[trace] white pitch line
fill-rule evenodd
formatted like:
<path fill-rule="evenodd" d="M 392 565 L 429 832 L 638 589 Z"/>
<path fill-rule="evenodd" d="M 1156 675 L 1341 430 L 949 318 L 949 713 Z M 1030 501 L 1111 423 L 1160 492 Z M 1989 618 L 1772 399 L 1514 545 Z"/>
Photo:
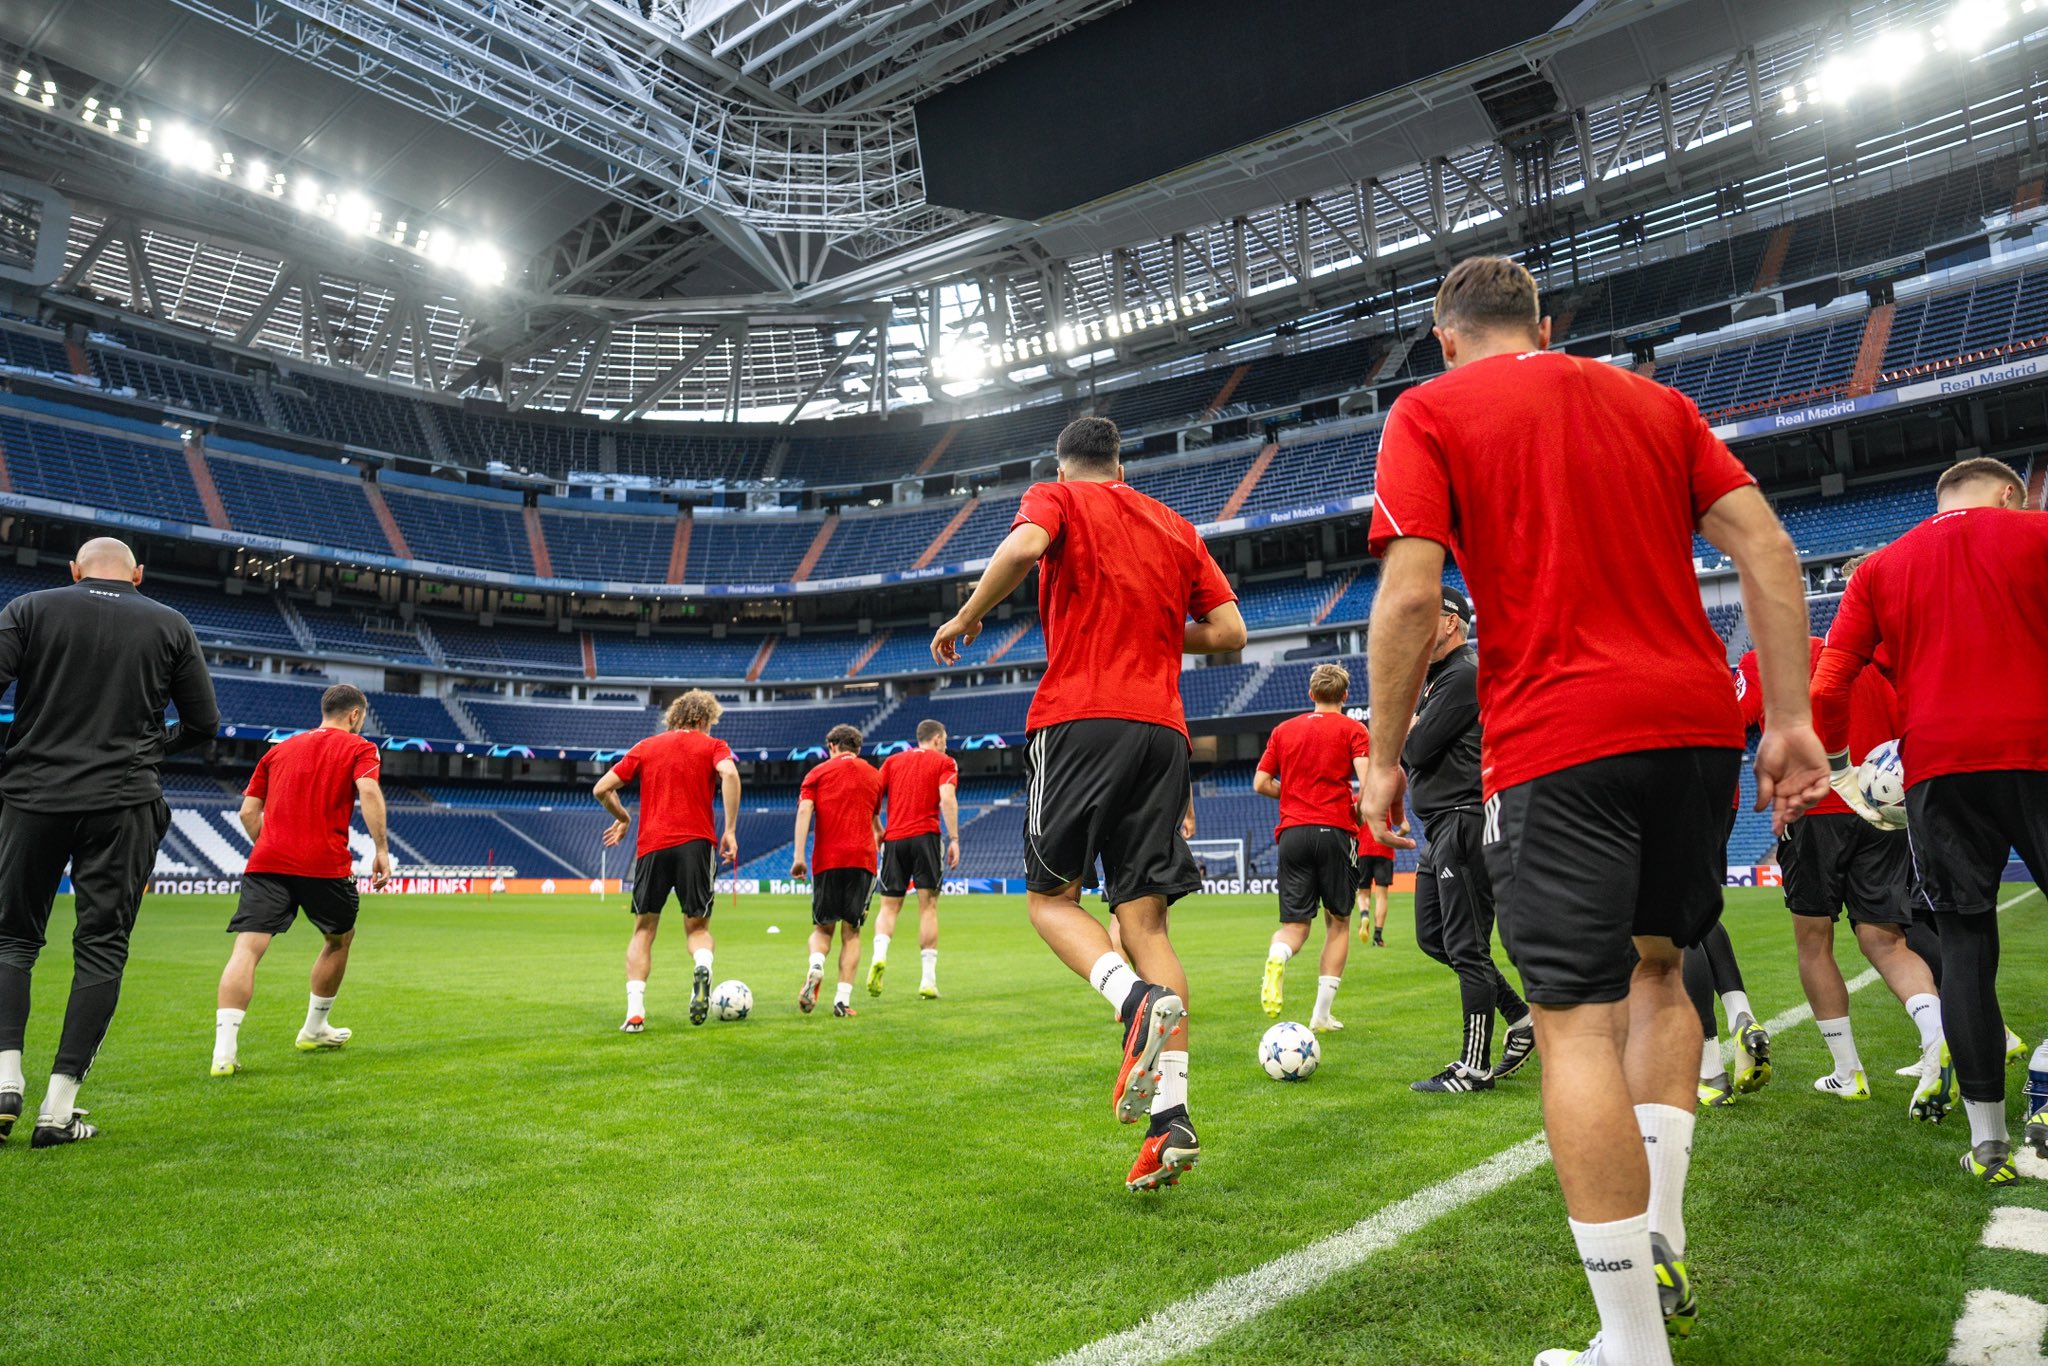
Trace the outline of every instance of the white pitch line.
<path fill-rule="evenodd" d="M 1153 1314 L 1136 1325 L 1054 1359 L 1048 1366 L 1147 1366 L 1202 1349 L 1232 1328 L 1254 1319 L 1356 1267 L 1419 1230 L 1548 1163 L 1550 1150 L 1540 1132 L 1448 1179 L 1383 1208 L 1354 1225 L 1255 1268 L 1220 1281 Z M 1763 1027 L 1773 1035 L 1811 1018 L 1811 1008 L 1802 1003 L 1767 1020 Z M 1852 994 L 1880 979 L 1873 968 L 1846 983 Z"/>
<path fill-rule="evenodd" d="M 2001 903 L 1997 906 L 1997 910 L 2003 911 L 2035 894 L 2040 889 L 2031 885 L 2030 887 Z"/>

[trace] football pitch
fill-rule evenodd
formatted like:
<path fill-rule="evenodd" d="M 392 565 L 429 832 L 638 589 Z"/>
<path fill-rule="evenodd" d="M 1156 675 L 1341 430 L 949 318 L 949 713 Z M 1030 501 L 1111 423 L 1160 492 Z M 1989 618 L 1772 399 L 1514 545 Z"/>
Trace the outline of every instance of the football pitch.
<path fill-rule="evenodd" d="M 214 986 L 228 947 L 226 898 L 154 898 L 144 905 L 120 1014 L 82 1098 L 105 1133 L 87 1146 L 31 1153 L 25 1124 L 0 1155 L 9 1224 L 0 1259 L 9 1358 L 60 1361 L 1036 1362 L 1090 1346 L 1235 1276 L 1204 1302 L 1203 1332 L 1162 1349 L 1112 1345 L 1103 1359 L 1216 1362 L 1520 1363 L 1545 1346 L 1582 1345 L 1596 1322 L 1547 1163 L 1468 1201 L 1417 1197 L 1539 1133 L 1538 1062 L 1491 1093 L 1423 1097 L 1406 1089 L 1455 1055 L 1456 983 L 1414 948 L 1408 898 L 1396 897 L 1386 950 L 1355 946 L 1319 1074 L 1303 1085 L 1273 1083 L 1255 1063 L 1260 965 L 1275 918 L 1266 898 L 1194 898 L 1176 909 L 1174 931 L 1193 982 L 1191 1105 L 1205 1156 L 1179 1188 L 1136 1196 L 1121 1185 L 1142 1134 L 1109 1114 L 1118 1039 L 1107 1007 L 1038 944 L 1018 899 L 957 897 L 944 903 L 939 1002 L 917 1000 L 915 933 L 899 935 L 884 997 L 856 989 L 857 1019 L 797 1013 L 808 909 L 793 897 L 720 903 L 717 977 L 746 980 L 757 1004 L 746 1022 L 687 1024 L 688 961 L 678 923 L 658 945 L 645 1035 L 620 1035 L 625 904 L 560 897 L 369 898 L 335 1021 L 357 1032 L 342 1053 L 294 1052 L 316 935 L 304 924 L 272 946 L 242 1037 L 243 1075 L 209 1079 Z M 1988 1286 L 2048 1299 L 2039 1257 L 1976 1247 L 1993 1204 L 2048 1205 L 2032 1181 L 1993 1193 L 1954 1170 L 1968 1128 L 1906 1119 L 1914 1033 L 1878 983 L 1852 998 L 1873 1101 L 1843 1104 L 1810 1090 L 1828 1055 L 1810 1020 L 1779 1034 L 1772 1085 L 1700 1120 L 1687 1221 L 1703 1315 L 1680 1363 L 1934 1363 L 1944 1359 L 1967 1290 Z M 1728 922 L 1761 1015 L 1800 1005 L 1789 925 L 1774 890 L 1732 891 Z M 2032 1044 L 2048 1029 L 2048 903 L 2031 895 L 2005 913 L 2002 991 L 2009 1023 Z M 1294 1296 L 1303 1260 L 1259 1270 L 1407 1199 L 1404 1235 Z M 36 1103 L 69 983 L 69 905 L 61 905 L 38 972 L 27 1062 Z M 1315 969 L 1306 955 L 1290 970 L 1288 1019 L 1306 1019 Z M 1852 980 L 1864 969 L 1844 926 L 1837 947 Z"/>

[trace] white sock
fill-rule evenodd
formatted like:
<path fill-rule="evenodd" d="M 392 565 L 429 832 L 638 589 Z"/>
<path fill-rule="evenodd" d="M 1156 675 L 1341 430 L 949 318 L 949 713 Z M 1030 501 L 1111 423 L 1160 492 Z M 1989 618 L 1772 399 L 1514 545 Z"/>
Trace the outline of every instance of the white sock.
<path fill-rule="evenodd" d="M 23 1053 L 19 1050 L 0 1050 L 0 1089 L 22 1093 L 26 1092 L 26 1084 L 22 1064 Z"/>
<path fill-rule="evenodd" d="M 328 1029 L 328 1016 L 336 998 L 311 995 L 309 999 L 309 1007 L 302 1033 L 309 1034 L 317 1034 Z"/>
<path fill-rule="evenodd" d="M 221 1008 L 216 1011 L 216 1040 L 213 1058 L 216 1063 L 232 1062 L 237 1058 L 239 1029 L 247 1013 L 243 1009 Z"/>
<path fill-rule="evenodd" d="M 76 1096 L 80 1086 L 80 1079 L 63 1074 L 52 1073 L 40 1110 L 39 1121 L 62 1125 L 69 1122 L 75 1109 Z"/>
<path fill-rule="evenodd" d="M 1526 1011 L 1520 1019 L 1508 1023 L 1509 1030 L 1516 1030 L 1533 1029 L 1533 1013 Z"/>
<path fill-rule="evenodd" d="M 1188 1053 L 1184 1051 L 1163 1051 L 1159 1054 L 1160 1078 L 1150 1112 L 1156 1115 L 1176 1107 L 1186 1105 L 1188 1092 Z"/>
<path fill-rule="evenodd" d="M 872 959 L 874 963 L 886 963 L 892 936 L 878 932 L 873 937 Z"/>
<path fill-rule="evenodd" d="M 810 956 L 808 970 L 813 973 L 823 974 L 825 965 L 825 954 L 821 952 L 813 952 Z"/>
<path fill-rule="evenodd" d="M 835 1005 L 850 1005 L 852 996 L 852 983 L 842 981 L 837 984 L 835 995 Z"/>
<path fill-rule="evenodd" d="M 1600 1317 L 1603 1357 L 1633 1366 L 1669 1366 L 1671 1359 L 1653 1266 L 1647 1213 L 1607 1223 L 1589 1224 L 1568 1220 Z"/>
<path fill-rule="evenodd" d="M 1696 1116 L 1694 1112 L 1662 1104 L 1638 1104 L 1634 1108 L 1650 1169 L 1649 1231 L 1662 1235 L 1681 1258 L 1685 1250 L 1685 1231 L 1682 1206 L 1691 1155 Z"/>
<path fill-rule="evenodd" d="M 704 969 L 708 973 L 712 970 L 714 959 L 713 950 L 709 948 L 693 951 L 693 960 L 696 967 Z"/>
<path fill-rule="evenodd" d="M 935 984 L 936 978 L 936 964 L 939 951 L 935 948 L 920 950 L 923 982 Z"/>
<path fill-rule="evenodd" d="M 1319 976 L 1317 993 L 1312 1020 L 1324 1020 L 1330 1018 L 1333 1010 L 1335 996 L 1341 983 L 1341 976 Z"/>
<path fill-rule="evenodd" d="M 1739 1016 L 1748 1015 L 1753 1021 L 1757 1018 L 1752 1009 L 1745 990 L 1736 990 L 1720 994 L 1726 1016 L 1731 1025 Z"/>
<path fill-rule="evenodd" d="M 1726 1068 L 1722 1061 L 1718 1037 L 1703 1040 L 1699 1075 L 1702 1080 L 1709 1080 L 1721 1076 Z"/>
<path fill-rule="evenodd" d="M 2005 1101 L 1975 1101 L 1966 1099 L 1964 1103 L 1970 1124 L 1972 1145 L 1988 1141 L 2009 1142 Z"/>
<path fill-rule="evenodd" d="M 1092 986 L 1120 1013 L 1132 989 L 1139 984 L 1140 979 L 1120 955 L 1110 952 L 1101 956 L 1090 970 L 1089 979 Z"/>
<path fill-rule="evenodd" d="M 1943 1038 L 1943 1033 L 1939 997 L 1930 993 L 1920 993 L 1908 998 L 1905 1008 L 1919 1031 L 1920 1045 L 1923 1052 L 1939 1044 Z"/>
<path fill-rule="evenodd" d="M 1858 1071 L 1862 1070 L 1848 1016 L 1836 1019 L 1818 1020 L 1817 1024 L 1834 1060 L 1834 1075 L 1844 1080 L 1850 1079 Z"/>
<path fill-rule="evenodd" d="M 1290 961 L 1294 951 L 1283 942 L 1276 939 L 1269 946 L 1268 962 L 1277 962 L 1283 966 Z"/>
<path fill-rule="evenodd" d="M 628 980 L 626 984 L 628 1016 L 645 1016 L 644 1000 L 646 987 L 646 980 Z"/>

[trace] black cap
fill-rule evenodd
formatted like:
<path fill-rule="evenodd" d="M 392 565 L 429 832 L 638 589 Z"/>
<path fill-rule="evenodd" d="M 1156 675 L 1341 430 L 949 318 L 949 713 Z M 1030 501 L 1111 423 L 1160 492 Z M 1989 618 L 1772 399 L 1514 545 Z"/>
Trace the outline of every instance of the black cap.
<path fill-rule="evenodd" d="M 1455 614 L 1469 627 L 1472 623 L 1474 615 L 1472 607 L 1465 594 L 1454 586 L 1444 585 L 1442 589 L 1442 612 L 1449 614 Z"/>

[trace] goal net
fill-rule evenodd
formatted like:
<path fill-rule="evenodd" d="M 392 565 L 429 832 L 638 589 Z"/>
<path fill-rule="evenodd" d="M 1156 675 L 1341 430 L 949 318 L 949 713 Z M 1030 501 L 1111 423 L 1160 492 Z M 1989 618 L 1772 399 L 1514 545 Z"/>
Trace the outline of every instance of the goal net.
<path fill-rule="evenodd" d="M 1211 882 L 1230 881 L 1242 885 L 1247 874 L 1245 841 L 1241 838 L 1197 838 L 1187 842 L 1203 872 L 1204 879 Z"/>

